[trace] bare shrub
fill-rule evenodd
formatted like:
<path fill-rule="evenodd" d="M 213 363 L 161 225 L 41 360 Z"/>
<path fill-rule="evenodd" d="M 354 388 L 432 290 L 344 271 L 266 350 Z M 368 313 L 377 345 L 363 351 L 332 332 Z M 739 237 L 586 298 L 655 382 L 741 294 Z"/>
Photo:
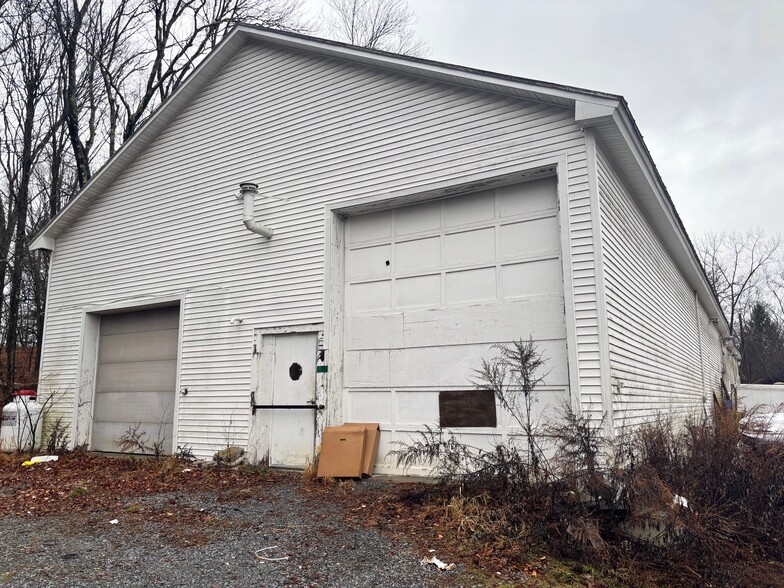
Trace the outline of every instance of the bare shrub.
<path fill-rule="evenodd" d="M 760 561 L 781 561 L 784 555 L 784 446 L 775 443 L 759 451 L 748 450 L 741 442 L 741 431 L 738 425 L 738 413 L 718 408 L 713 418 L 688 422 L 680 431 L 664 421 L 641 427 L 637 433 L 635 445 L 640 463 L 648 468 L 646 484 L 655 476 L 672 496 L 676 494 L 688 498 L 688 508 L 673 509 L 678 517 L 670 517 L 666 523 L 676 530 L 676 538 L 662 549 L 673 566 L 697 569 L 704 581 L 724 586 L 765 585 L 766 571 L 753 563 Z M 630 496 L 630 509 L 639 509 L 642 502 L 639 496 Z M 637 478 L 643 477 L 638 467 Z"/>
<path fill-rule="evenodd" d="M 145 430 L 141 430 L 141 423 L 135 423 L 129 427 L 115 443 L 120 451 L 153 456 L 157 459 L 164 455 L 166 444 L 166 437 L 160 435 L 156 440 L 152 440 Z"/>
<path fill-rule="evenodd" d="M 498 352 L 497 356 L 489 360 L 483 359 L 481 368 L 475 372 L 474 385 L 479 389 L 489 390 L 493 392 L 497 402 L 514 420 L 525 434 L 528 452 L 527 457 L 534 475 L 538 475 L 542 461 L 542 451 L 537 440 L 537 424 L 534 419 L 533 408 L 538 400 L 535 393 L 538 385 L 542 383 L 544 376 L 541 371 L 545 363 L 531 337 L 525 341 L 521 339 L 509 345 L 495 345 L 491 347 Z"/>
<path fill-rule="evenodd" d="M 63 454 L 68 450 L 69 438 L 68 428 L 61 417 L 58 417 L 52 424 L 49 429 L 45 446 L 46 452 L 49 454 Z"/>
<path fill-rule="evenodd" d="M 456 488 L 457 496 L 451 496 L 447 503 L 447 511 L 453 519 L 463 517 L 458 527 L 479 535 L 493 534 L 525 543 L 538 538 L 551 509 L 553 479 L 537 436 L 538 424 L 533 417 L 533 408 L 536 403 L 536 388 L 541 382 L 544 362 L 533 341 L 521 339 L 509 345 L 499 345 L 492 347 L 498 352 L 495 358 L 485 360 L 475 373 L 474 384 L 478 389 L 492 390 L 497 402 L 515 421 L 523 434 L 511 437 L 505 442 L 498 442 L 489 449 L 473 446 L 441 427 L 427 427 L 408 443 L 398 443 L 398 448 L 389 453 L 396 458 L 398 465 L 406 468 L 423 464 L 432 468 L 432 474 L 444 485 Z M 531 524 L 535 518 L 540 524 Z"/>
<path fill-rule="evenodd" d="M 192 462 L 196 460 L 196 457 L 191 446 L 187 445 L 183 445 L 181 446 L 177 446 L 177 450 L 173 456 L 176 460 L 188 462 Z"/>
<path fill-rule="evenodd" d="M 560 482 L 583 501 L 590 500 L 592 508 L 614 507 L 620 490 L 620 480 L 610 472 L 617 472 L 617 468 L 610 467 L 610 455 L 617 455 L 610 451 L 608 440 L 602 436 L 602 421 L 594 422 L 584 415 L 575 411 L 569 400 L 563 400 L 558 412 L 558 419 L 548 423 L 546 430 L 549 436 L 555 441 L 557 450 L 552 462 Z"/>
<path fill-rule="evenodd" d="M 525 558 L 524 550 L 537 546 L 557 555 L 572 558 L 612 575 L 616 569 L 666 571 L 671 586 L 780 586 L 779 567 L 769 564 L 784 561 L 784 443 L 745 445 L 738 413 L 718 408 L 713 416 L 677 424 L 664 416 L 637 427 L 625 427 L 612 439 L 603 434 L 603 423 L 588 418 L 567 402 L 561 406 L 558 418 L 539 428 L 531 418 L 543 362 L 530 340 L 501 348 L 498 357 L 482 363 L 476 386 L 494 391 L 498 404 L 506 408 L 530 439 L 512 438 L 488 448 L 473 447 L 442 427 L 428 427 L 409 443 L 400 445 L 392 452 L 400 466 L 429 465 L 441 483 L 428 500 L 441 500 L 444 522 L 467 540 L 477 541 Z M 545 437 L 556 446 L 554 455 L 541 451 L 540 443 Z"/>
<path fill-rule="evenodd" d="M 525 443 L 525 448 L 518 447 L 519 436 L 515 436 L 506 443 L 498 443 L 490 450 L 475 447 L 457 438 L 452 432 L 441 427 L 426 426 L 411 443 L 399 442 L 398 448 L 390 452 L 400 466 L 407 468 L 424 464 L 433 468 L 432 474 L 445 483 L 458 482 L 469 485 L 475 482 L 481 485 L 496 483 L 502 486 L 516 485 L 524 478 L 527 482 L 548 473 L 541 468 L 545 462 L 537 437 L 538 427 L 533 415 L 533 408 L 537 401 L 536 388 L 542 381 L 541 369 L 545 363 L 531 338 L 516 341 L 509 345 L 493 345 L 498 354 L 490 360 L 484 359 L 472 382 L 477 389 L 492 391 L 498 405 L 508 413 L 521 430 Z"/>

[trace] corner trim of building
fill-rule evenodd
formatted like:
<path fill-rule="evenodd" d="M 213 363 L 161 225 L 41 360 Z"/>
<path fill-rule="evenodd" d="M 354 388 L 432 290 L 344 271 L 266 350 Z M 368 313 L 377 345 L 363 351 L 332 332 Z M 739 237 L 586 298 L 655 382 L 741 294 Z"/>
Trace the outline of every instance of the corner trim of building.
<path fill-rule="evenodd" d="M 603 257 L 603 243 L 601 231 L 601 204 L 598 185 L 597 145 L 593 129 L 585 129 L 589 189 L 594 253 L 594 264 L 596 275 L 596 296 L 599 342 L 600 379 L 601 385 L 605 433 L 611 436 L 615 434 L 615 425 L 613 415 L 613 405 L 610 358 L 608 320 L 606 290 Z"/>

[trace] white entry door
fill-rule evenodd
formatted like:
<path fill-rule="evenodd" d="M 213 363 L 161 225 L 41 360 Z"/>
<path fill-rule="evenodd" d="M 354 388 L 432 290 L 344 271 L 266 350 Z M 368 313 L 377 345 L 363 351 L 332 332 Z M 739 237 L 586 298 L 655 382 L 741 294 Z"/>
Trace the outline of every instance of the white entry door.
<path fill-rule="evenodd" d="M 265 345 L 272 345 L 272 356 L 267 366 L 263 366 L 262 371 L 269 366 L 271 378 L 271 403 L 273 408 L 269 409 L 270 415 L 270 446 L 269 461 L 271 466 L 303 468 L 308 461 L 313 459 L 315 436 L 315 407 L 317 335 L 313 333 L 295 333 L 264 336 Z M 300 408 L 312 404 L 314 409 Z"/>

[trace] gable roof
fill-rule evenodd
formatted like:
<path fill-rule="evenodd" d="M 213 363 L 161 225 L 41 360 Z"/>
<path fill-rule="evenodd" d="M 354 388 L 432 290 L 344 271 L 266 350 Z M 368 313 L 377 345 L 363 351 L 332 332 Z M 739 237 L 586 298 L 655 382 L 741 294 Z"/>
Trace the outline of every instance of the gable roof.
<path fill-rule="evenodd" d="M 639 203 L 658 233 L 673 259 L 697 293 L 703 305 L 719 319 L 720 331 L 724 337 L 730 336 L 728 325 L 688 236 L 624 98 L 618 95 L 487 71 L 358 47 L 334 41 L 255 26 L 241 24 L 235 26 L 165 102 L 161 104 L 136 132 L 93 176 L 90 180 L 32 240 L 31 249 L 54 249 L 55 241 L 111 183 L 155 138 L 247 42 L 256 41 L 313 53 L 422 78 L 573 109 L 576 121 L 584 127 L 593 129 L 634 191 Z"/>

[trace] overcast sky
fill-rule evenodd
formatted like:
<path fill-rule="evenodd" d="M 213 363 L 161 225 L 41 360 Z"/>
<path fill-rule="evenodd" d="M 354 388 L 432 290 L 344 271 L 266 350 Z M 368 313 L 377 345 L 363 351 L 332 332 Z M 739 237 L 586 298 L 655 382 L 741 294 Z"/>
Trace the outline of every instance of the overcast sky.
<path fill-rule="evenodd" d="M 784 231 L 784 111 L 784 0 L 747 0 L 743 2 L 712 0 L 409 0 L 409 6 L 418 16 L 417 32 L 430 48 L 429 58 L 488 70 L 620 94 L 626 98 L 679 213 L 691 235 L 710 230 L 744 230 L 759 226 L 770 232 Z M 317 13 L 321 0 L 307 0 L 309 8 Z"/>

